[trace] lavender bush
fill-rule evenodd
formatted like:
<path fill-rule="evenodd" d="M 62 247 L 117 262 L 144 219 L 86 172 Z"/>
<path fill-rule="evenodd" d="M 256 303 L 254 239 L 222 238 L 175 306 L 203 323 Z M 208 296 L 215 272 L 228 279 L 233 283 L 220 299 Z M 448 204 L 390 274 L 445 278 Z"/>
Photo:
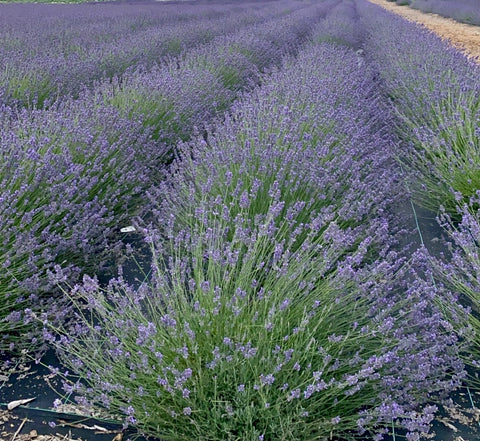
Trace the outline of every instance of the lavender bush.
<path fill-rule="evenodd" d="M 478 238 L 480 237 L 480 220 L 478 210 L 480 200 L 478 192 L 470 201 L 457 208 L 458 212 L 454 219 L 449 213 L 441 211 L 438 220 L 449 236 L 448 251 L 445 256 L 440 256 L 433 260 L 436 271 L 435 276 L 460 296 L 461 305 L 457 307 L 469 310 L 469 322 L 474 334 L 473 346 L 470 351 L 463 354 L 466 362 L 472 367 L 470 381 L 470 385 L 478 385 L 479 380 L 477 371 L 480 364 L 480 321 L 479 317 L 480 307 L 480 246 Z M 461 218 L 460 223 L 455 219 Z"/>
<path fill-rule="evenodd" d="M 381 79 L 381 85 L 397 111 L 400 119 L 397 129 L 403 139 L 411 148 L 400 153 L 399 158 L 412 173 L 412 185 L 415 189 L 415 197 L 417 202 L 435 211 L 442 205 L 451 213 L 456 214 L 457 194 L 462 194 L 465 201 L 475 194 L 480 185 L 478 172 L 479 156 L 479 146 L 480 68 L 456 50 L 448 46 L 437 36 L 367 2 L 359 0 L 358 4 L 367 33 L 365 48 L 369 59 L 375 64 Z"/>
<path fill-rule="evenodd" d="M 77 394 L 79 402 L 100 405 L 149 434 L 168 439 L 248 439 L 271 440 L 315 439 L 336 436 L 351 438 L 371 430 L 379 440 L 392 422 L 404 426 L 411 441 L 427 430 L 436 408 L 426 404 L 438 394 L 452 389 L 461 377 L 463 367 L 456 353 L 456 340 L 433 301 L 432 287 L 419 276 L 411 285 L 405 281 L 413 272 L 389 246 L 392 240 L 387 210 L 392 201 L 380 190 L 387 183 L 396 196 L 397 178 L 388 141 L 379 130 L 384 120 L 383 109 L 374 88 L 373 74 L 352 50 L 323 44 L 309 47 L 296 59 L 291 59 L 259 89 L 236 104 L 226 122 L 211 129 L 205 142 L 202 137 L 184 145 L 166 180 L 150 193 L 156 223 L 144 230 L 154 252 L 152 283 L 133 290 L 120 278 L 102 290 L 96 280 L 87 278 L 69 294 L 76 307 L 76 317 L 61 329 L 46 322 L 45 337 L 58 348 L 65 364 L 81 378 L 77 383 L 65 383 L 66 392 Z"/>
<path fill-rule="evenodd" d="M 359 50 L 363 39 L 363 27 L 358 24 L 358 15 L 354 0 L 349 1 L 342 1 L 332 6 L 328 12 L 326 19 L 325 19 L 314 37 L 315 42 L 328 41 L 337 44 L 343 44 L 355 49 Z"/>
<path fill-rule="evenodd" d="M 0 215 L 2 230 L 0 251 L 2 270 L 0 296 L 2 303 L 0 326 L 2 333 L 1 350 L 9 347 L 4 341 L 14 343 L 13 338 L 23 326 L 21 309 L 36 310 L 57 291 L 56 284 L 62 282 L 74 283 L 81 271 L 97 271 L 113 258 L 121 245 L 119 228 L 130 224 L 131 217 L 138 213 L 141 198 L 150 182 L 146 158 L 150 160 L 161 154 L 136 123 L 121 118 L 115 109 L 88 107 L 85 102 L 66 102 L 49 111 L 17 111 L 3 107 L 0 125 L 0 150 L 2 159 L 0 177 Z"/>
<path fill-rule="evenodd" d="M 434 13 L 447 17 L 452 18 L 458 21 L 475 25 L 480 25 L 480 8 L 477 0 L 416 0 L 411 3 L 411 7 L 425 12 Z"/>

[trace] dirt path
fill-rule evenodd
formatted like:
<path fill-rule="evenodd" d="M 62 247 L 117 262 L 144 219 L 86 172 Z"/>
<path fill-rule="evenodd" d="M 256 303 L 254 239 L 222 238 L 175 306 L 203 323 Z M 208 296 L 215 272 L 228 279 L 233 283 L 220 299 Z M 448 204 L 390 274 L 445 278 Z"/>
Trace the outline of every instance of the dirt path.
<path fill-rule="evenodd" d="M 382 0 L 368 0 L 407 19 L 407 20 L 422 24 L 459 49 L 480 64 L 480 26 L 464 24 L 451 19 L 442 17 L 436 14 L 426 13 L 413 9 L 407 6 L 401 6 Z"/>

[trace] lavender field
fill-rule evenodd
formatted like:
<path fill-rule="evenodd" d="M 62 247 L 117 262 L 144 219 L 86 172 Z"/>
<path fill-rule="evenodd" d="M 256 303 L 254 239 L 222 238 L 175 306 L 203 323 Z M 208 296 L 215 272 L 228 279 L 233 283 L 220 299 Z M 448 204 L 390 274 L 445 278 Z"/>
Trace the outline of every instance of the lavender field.
<path fill-rule="evenodd" d="M 408 4 L 413 8 L 425 12 L 438 14 L 442 16 L 452 18 L 458 21 L 475 25 L 480 25 L 480 3 L 476 0 L 397 0 L 398 5 L 403 1 L 403 4 Z"/>
<path fill-rule="evenodd" d="M 52 405 L 59 410 L 65 402 L 95 410 L 145 435 L 164 440 L 243 441 L 429 439 L 435 419 L 461 388 L 479 389 L 480 350 L 480 67 L 431 33 L 364 0 L 264 0 L 245 2 L 149 2 L 64 5 L 0 4 L 0 353 L 13 364 L 21 353 L 39 361 L 46 350 L 55 350 L 62 365 L 51 368 L 63 379 L 63 390 Z M 433 247 L 423 239 L 419 208 L 436 217 L 443 239 Z"/>

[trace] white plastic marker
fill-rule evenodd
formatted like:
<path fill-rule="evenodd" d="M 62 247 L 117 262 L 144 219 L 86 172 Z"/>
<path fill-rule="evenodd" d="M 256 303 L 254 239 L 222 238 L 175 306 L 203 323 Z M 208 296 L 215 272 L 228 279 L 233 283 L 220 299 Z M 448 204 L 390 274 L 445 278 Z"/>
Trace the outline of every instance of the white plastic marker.
<path fill-rule="evenodd" d="M 126 226 L 128 227 L 124 227 L 120 229 L 120 232 L 124 233 L 135 232 L 136 230 L 137 229 L 133 226 Z"/>

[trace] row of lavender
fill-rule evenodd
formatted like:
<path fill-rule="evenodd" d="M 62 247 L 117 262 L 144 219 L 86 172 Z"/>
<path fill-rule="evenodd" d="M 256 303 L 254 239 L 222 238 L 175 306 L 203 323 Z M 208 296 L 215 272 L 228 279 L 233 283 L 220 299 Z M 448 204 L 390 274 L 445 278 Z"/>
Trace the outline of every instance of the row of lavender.
<path fill-rule="evenodd" d="M 433 13 L 441 15 L 445 17 L 452 18 L 458 21 L 475 25 L 480 25 L 480 7 L 477 0 L 386 0 L 389 1 L 395 2 L 400 5 L 408 5 L 413 8 L 428 13 Z"/>
<path fill-rule="evenodd" d="M 289 8 L 302 9 L 303 4 L 282 1 L 274 4 L 257 3 L 238 6 L 230 4 L 211 6 L 205 4 L 197 5 L 164 6 L 141 4 L 134 7 L 127 5 L 79 5 L 62 7 L 45 5 L 11 5 L 2 7 L 0 39 L 0 63 L 2 67 L 0 74 L 0 103 L 42 107 L 60 96 L 68 94 L 76 96 L 81 90 L 99 80 L 121 76 L 125 71 L 143 66 L 148 68 L 179 56 L 190 48 L 208 43 L 218 36 L 234 33 L 242 28 L 262 23 L 289 12 Z"/>
<path fill-rule="evenodd" d="M 358 0 L 362 21 L 368 35 L 365 44 L 369 59 L 380 73 L 382 90 L 390 99 L 398 113 L 399 121 L 395 126 L 404 146 L 398 158 L 408 173 L 407 179 L 416 202 L 438 214 L 438 221 L 450 238 L 445 245 L 445 257 L 432 258 L 437 282 L 445 284 L 463 296 L 463 303 L 471 307 L 470 324 L 479 336 L 480 326 L 478 316 L 480 310 L 480 189 L 480 66 L 445 44 L 439 37 L 423 29 L 412 28 L 411 24 L 385 11 L 380 11 L 371 4 Z M 470 355 L 465 360 L 473 366 L 474 379 L 479 365 L 480 341 L 477 336 Z"/>
<path fill-rule="evenodd" d="M 224 121 L 215 123 L 201 135 L 179 145 L 177 158 L 149 194 L 152 219 L 142 230 L 153 250 L 152 281 L 134 290 L 121 279 L 111 281 L 106 289 L 87 276 L 73 291 L 75 315 L 61 326 L 46 322 L 44 337 L 58 349 L 66 366 L 82 379 L 77 382 L 65 377 L 65 393 L 76 395 L 83 405 L 97 404 L 149 434 L 172 440 L 217 440 L 234 439 L 273 440 L 353 438 L 367 433 L 380 440 L 392 427 L 402 427 L 410 441 L 428 432 L 437 407 L 431 405 L 459 386 L 466 372 L 460 355 L 469 348 L 467 316 L 452 294 L 432 281 L 430 264 L 421 252 L 408 259 L 402 247 L 403 225 L 393 209 L 406 197 L 401 171 L 395 160 L 398 136 L 388 130 L 398 121 L 385 97 L 384 81 L 378 75 L 388 67 L 371 62 L 374 27 L 368 27 L 367 5 L 360 0 L 345 0 L 331 4 L 326 19 L 319 24 L 310 44 L 295 58 L 286 58 L 281 67 L 264 78 L 262 86 L 236 102 Z"/>
<path fill-rule="evenodd" d="M 176 142 L 201 129 L 230 105 L 239 93 L 259 81 L 261 71 L 280 62 L 284 54 L 296 52 L 314 25 L 334 2 L 328 0 L 319 6 L 301 7 L 295 2 L 289 15 L 271 19 L 188 52 L 184 57 L 149 71 L 141 70 L 125 75 L 122 82 L 105 81 L 91 91 L 85 90 L 77 100 L 66 98 L 52 104 L 49 109 L 2 108 L 1 131 L 2 170 L 1 177 L 2 260 L 1 309 L 2 347 L 13 345 L 12 339 L 24 325 L 20 311 L 48 300 L 58 281 L 73 284 L 81 272 L 96 273 L 115 257 L 121 246 L 119 229 L 130 224 L 132 217 L 145 211 L 145 196 L 151 186 L 161 177 L 167 158 Z M 60 310 L 64 307 L 54 298 Z"/>
<path fill-rule="evenodd" d="M 110 103 L 130 119 L 141 120 L 144 126 L 153 130 L 152 135 L 155 139 L 173 146 L 178 139 L 186 140 L 192 135 L 194 130 L 200 131 L 217 115 L 221 115 L 231 104 L 242 91 L 253 87 L 259 83 L 262 73 L 281 63 L 283 55 L 296 53 L 310 36 L 313 25 L 321 19 L 337 0 L 326 0 L 317 5 L 313 4 L 290 12 L 287 16 L 273 19 L 240 30 L 234 34 L 216 38 L 212 43 L 187 52 L 181 61 L 176 60 L 146 71 L 140 69 L 129 75 L 125 75 L 120 83 L 103 82 L 93 90 L 91 100 Z"/>
<path fill-rule="evenodd" d="M 409 144 L 408 156 L 401 159 L 409 169 L 414 169 L 417 175 L 412 179 L 422 184 L 414 184 L 416 201 L 436 212 L 441 204 L 450 212 L 454 212 L 457 205 L 474 195 L 480 184 L 478 170 L 480 139 L 478 129 L 480 98 L 480 67 L 449 46 L 441 42 L 439 38 L 426 30 L 411 33 L 411 25 L 387 12 L 368 16 L 378 8 L 365 3 L 362 14 L 363 24 L 369 34 L 366 44 L 371 60 L 379 71 L 382 81 L 382 86 L 398 111 L 401 118 L 398 130 Z M 381 24 L 386 17 L 390 26 Z M 395 34 L 391 30 L 391 26 L 395 26 Z"/>

